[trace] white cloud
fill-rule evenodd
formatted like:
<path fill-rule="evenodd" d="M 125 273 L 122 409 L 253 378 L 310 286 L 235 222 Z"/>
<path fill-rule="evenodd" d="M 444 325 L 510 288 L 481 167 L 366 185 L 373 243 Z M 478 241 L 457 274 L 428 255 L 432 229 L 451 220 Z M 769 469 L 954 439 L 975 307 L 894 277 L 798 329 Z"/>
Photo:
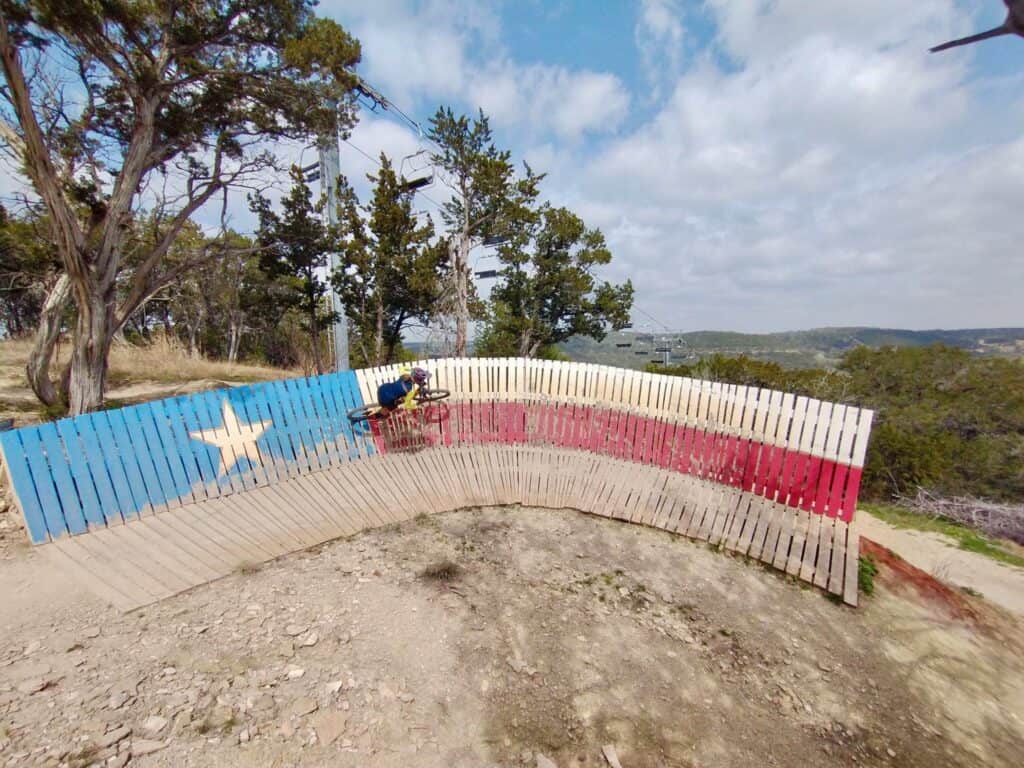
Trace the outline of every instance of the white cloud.
<path fill-rule="evenodd" d="M 678 0 L 643 0 L 634 35 L 646 78 L 652 88 L 651 99 L 660 97 L 662 87 L 681 73 L 686 35 Z"/>
<path fill-rule="evenodd" d="M 836 324 L 896 325 L 909 327 L 1020 324 L 1019 286 L 1024 284 L 1024 264 L 1015 256 L 1024 226 L 1013 205 L 1024 194 L 1024 143 L 1003 133 L 1003 118 L 1021 114 L 1022 98 L 998 87 L 1009 103 L 1001 106 L 981 97 L 966 79 L 968 60 L 927 56 L 926 45 L 973 23 L 949 2 L 868 2 L 843 6 L 786 0 L 771 3 L 711 1 L 720 22 L 719 41 L 742 66 L 724 69 L 707 56 L 679 78 L 665 106 L 650 121 L 587 160 L 578 179 L 550 178 L 590 221 L 603 227 L 617 257 L 610 273 L 617 279 L 631 277 L 638 288 L 638 305 L 673 326 L 761 331 Z"/>
<path fill-rule="evenodd" d="M 478 105 L 499 125 L 518 128 L 526 137 L 552 132 L 560 139 L 574 141 L 586 133 L 600 133 L 612 131 L 619 126 L 628 112 L 630 96 L 621 80 L 614 75 L 583 70 L 571 71 L 563 67 L 543 65 L 522 66 L 506 61 L 492 66 L 473 79 L 466 96 L 470 103 Z"/>

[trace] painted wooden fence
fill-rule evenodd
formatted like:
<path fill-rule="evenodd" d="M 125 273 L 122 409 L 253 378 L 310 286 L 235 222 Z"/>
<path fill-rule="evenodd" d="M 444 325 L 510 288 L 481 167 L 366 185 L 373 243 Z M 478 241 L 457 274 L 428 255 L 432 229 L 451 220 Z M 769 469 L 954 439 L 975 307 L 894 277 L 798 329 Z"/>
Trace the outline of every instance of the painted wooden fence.
<path fill-rule="evenodd" d="M 366 528 L 466 506 L 522 504 L 575 509 L 665 529 L 754 557 L 855 602 L 857 541 L 853 518 L 872 412 L 783 393 L 591 365 L 515 359 L 454 359 L 419 363 L 433 370 L 433 385 L 453 391 L 450 400 L 354 430 L 345 412 L 375 399 L 377 385 L 398 376 L 394 366 L 260 384 L 151 402 L 0 434 L 5 468 L 33 543 L 123 609 L 149 603 L 256 562 Z"/>

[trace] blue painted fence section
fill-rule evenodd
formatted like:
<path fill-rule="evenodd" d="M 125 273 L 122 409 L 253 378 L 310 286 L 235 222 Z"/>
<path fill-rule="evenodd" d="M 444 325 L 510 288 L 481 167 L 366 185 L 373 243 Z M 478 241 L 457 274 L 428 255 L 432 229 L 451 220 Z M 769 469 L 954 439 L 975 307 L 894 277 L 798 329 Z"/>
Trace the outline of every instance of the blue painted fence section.
<path fill-rule="evenodd" d="M 239 491 L 347 461 L 374 452 L 372 441 L 353 433 L 346 411 L 364 405 L 355 373 L 348 371 L 316 377 L 269 382 L 155 401 L 0 433 L 2 456 L 33 543 L 105 527 L 153 511 L 158 511 Z"/>

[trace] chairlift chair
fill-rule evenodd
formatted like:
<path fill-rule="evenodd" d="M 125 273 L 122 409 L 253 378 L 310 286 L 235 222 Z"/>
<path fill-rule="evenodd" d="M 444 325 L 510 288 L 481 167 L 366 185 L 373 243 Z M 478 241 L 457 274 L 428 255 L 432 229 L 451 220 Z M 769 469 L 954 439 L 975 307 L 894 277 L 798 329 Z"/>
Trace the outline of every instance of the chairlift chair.
<path fill-rule="evenodd" d="M 417 190 L 429 187 L 434 183 L 434 175 L 433 166 L 429 159 L 428 149 L 421 149 L 416 152 L 403 157 L 399 170 L 399 176 L 401 180 L 401 188 L 405 191 L 415 192 Z M 416 157 L 427 156 L 425 161 L 416 161 Z M 407 164 L 409 167 L 407 174 L 406 170 Z"/>
<path fill-rule="evenodd" d="M 631 342 L 618 342 L 617 344 L 616 342 L 616 347 L 621 348 L 629 348 L 633 346 Z"/>

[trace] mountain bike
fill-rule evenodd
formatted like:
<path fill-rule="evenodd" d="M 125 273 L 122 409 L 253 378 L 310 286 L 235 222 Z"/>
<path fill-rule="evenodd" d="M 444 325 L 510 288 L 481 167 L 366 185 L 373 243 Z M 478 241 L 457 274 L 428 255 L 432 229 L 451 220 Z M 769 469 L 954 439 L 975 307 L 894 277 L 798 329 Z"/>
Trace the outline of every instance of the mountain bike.
<path fill-rule="evenodd" d="M 378 404 L 368 405 L 349 410 L 347 416 L 353 424 L 357 423 L 386 420 L 396 413 L 409 413 L 419 411 L 429 405 L 437 403 L 450 397 L 450 391 L 443 389 L 424 388 L 414 385 L 401 404 L 391 410 Z"/>

